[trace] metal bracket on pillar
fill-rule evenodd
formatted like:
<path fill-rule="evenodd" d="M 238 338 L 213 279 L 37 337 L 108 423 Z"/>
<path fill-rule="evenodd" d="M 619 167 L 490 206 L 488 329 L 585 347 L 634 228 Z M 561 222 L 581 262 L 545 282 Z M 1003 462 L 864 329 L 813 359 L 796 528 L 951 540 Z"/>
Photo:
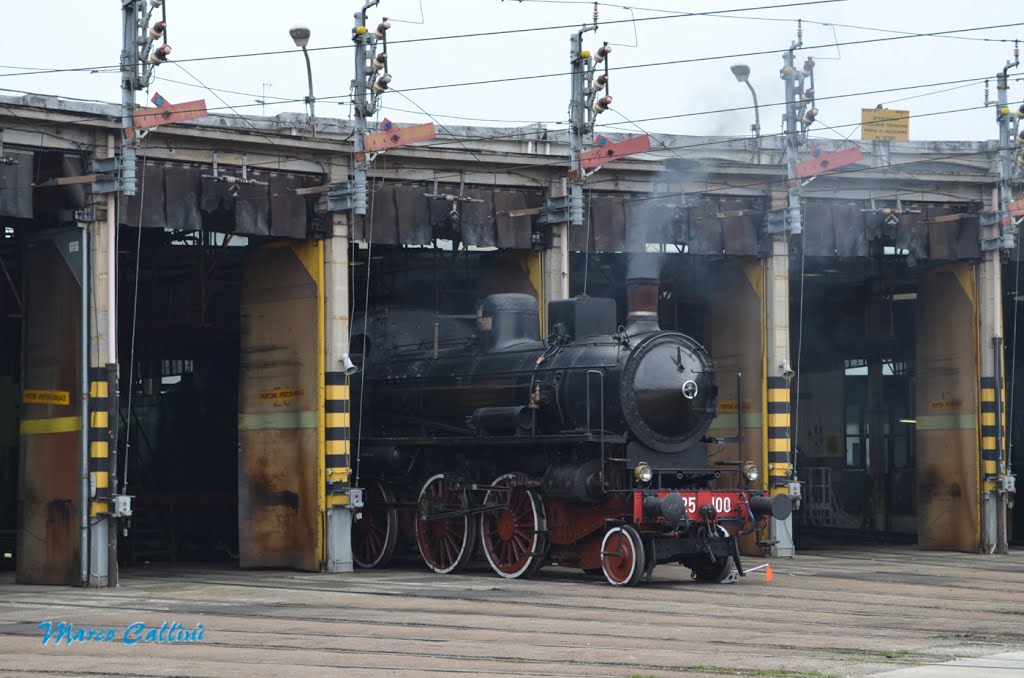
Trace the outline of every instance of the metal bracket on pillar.
<path fill-rule="evenodd" d="M 1011 218 L 1010 225 L 1001 229 L 998 236 L 991 238 L 981 238 L 979 241 L 981 251 L 1004 250 L 1011 250 L 1015 248 L 1016 244 L 1016 236 L 1019 230 L 1014 226 Z M 988 211 L 979 214 L 979 226 L 982 228 L 995 226 L 999 227 L 1002 221 L 998 212 Z"/>
<path fill-rule="evenodd" d="M 338 497 L 343 496 L 349 499 L 341 505 L 351 509 L 363 508 L 364 504 L 363 488 L 352 488 L 345 486 L 340 483 L 334 483 L 329 486 L 328 493 L 330 497 Z"/>
<path fill-rule="evenodd" d="M 333 184 L 330 186 L 327 195 L 327 212 L 344 212 L 354 209 L 356 196 L 354 186 L 352 182 L 344 182 L 346 183 Z"/>
<path fill-rule="evenodd" d="M 770 235 L 784 234 L 789 231 L 788 220 L 789 208 L 783 208 L 781 209 L 769 210 L 765 215 L 764 223 L 766 233 Z"/>
<path fill-rule="evenodd" d="M 117 193 L 120 189 L 120 181 L 117 177 L 120 167 L 120 159 L 116 157 L 111 158 L 96 158 L 92 159 L 90 165 L 91 171 L 97 175 L 96 179 L 92 184 L 93 193 L 100 194 Z"/>
<path fill-rule="evenodd" d="M 546 198 L 543 210 L 539 219 L 539 223 L 544 225 L 548 224 L 563 223 L 569 221 L 570 200 L 570 196 L 566 195 Z"/>

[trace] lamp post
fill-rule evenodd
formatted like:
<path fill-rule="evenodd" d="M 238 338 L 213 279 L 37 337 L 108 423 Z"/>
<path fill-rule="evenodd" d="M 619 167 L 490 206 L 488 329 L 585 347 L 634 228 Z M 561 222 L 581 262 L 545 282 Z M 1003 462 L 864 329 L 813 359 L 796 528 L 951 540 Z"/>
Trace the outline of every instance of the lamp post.
<path fill-rule="evenodd" d="M 305 97 L 305 101 L 308 106 L 308 111 L 309 123 L 315 137 L 316 134 L 315 125 L 315 101 L 312 75 L 310 59 L 308 54 L 307 47 L 311 33 L 310 29 L 306 26 L 300 25 L 295 25 L 288 31 L 296 46 L 302 49 L 306 63 L 309 94 Z"/>
<path fill-rule="evenodd" d="M 747 64 L 735 64 L 729 68 L 738 82 L 746 84 L 752 95 L 754 105 L 755 121 L 751 128 L 754 133 L 754 137 L 755 151 L 758 156 L 758 162 L 760 161 L 759 154 L 759 148 L 760 126 L 758 102 L 756 92 L 749 80 L 750 68 Z"/>

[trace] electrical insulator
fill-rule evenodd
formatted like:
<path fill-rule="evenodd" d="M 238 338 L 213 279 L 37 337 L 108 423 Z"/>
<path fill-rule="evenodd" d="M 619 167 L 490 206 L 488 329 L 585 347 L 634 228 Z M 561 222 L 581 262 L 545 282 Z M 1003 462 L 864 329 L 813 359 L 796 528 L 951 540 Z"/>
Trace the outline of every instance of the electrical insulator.
<path fill-rule="evenodd" d="M 377 39 L 383 39 L 385 35 L 387 30 L 391 28 L 391 23 L 385 19 L 383 22 L 379 24 L 375 30 L 374 34 Z"/>
<path fill-rule="evenodd" d="M 592 15 L 594 24 L 597 24 L 599 19 L 599 10 L 596 2 L 595 4 Z"/>
<path fill-rule="evenodd" d="M 1017 112 L 1018 117 L 1024 119 L 1024 104 L 1022 104 L 1018 110 L 1018 114 Z"/>
<path fill-rule="evenodd" d="M 374 71 L 378 71 L 383 69 L 386 65 L 387 55 L 383 51 L 375 56 L 372 62 L 372 67 Z"/>
<path fill-rule="evenodd" d="M 166 23 L 163 21 L 158 21 L 150 28 L 149 33 L 150 38 L 155 40 L 158 39 L 164 35 L 166 28 Z"/>
<path fill-rule="evenodd" d="M 797 36 L 797 42 L 802 43 L 803 30 L 802 27 L 802 20 L 798 19 Z"/>
<path fill-rule="evenodd" d="M 816 64 L 813 59 L 809 58 L 803 64 L 802 70 L 809 73 L 813 70 Z"/>
<path fill-rule="evenodd" d="M 814 88 L 807 88 L 800 97 L 803 102 L 810 102 L 814 100 Z"/>
<path fill-rule="evenodd" d="M 1021 131 L 1016 138 L 1016 141 L 1018 145 L 1024 145 L 1024 131 Z"/>
<path fill-rule="evenodd" d="M 818 113 L 818 109 L 812 108 L 806 112 L 803 116 L 801 120 L 804 126 L 809 126 L 815 122 L 816 117 Z"/>
<path fill-rule="evenodd" d="M 608 55 L 611 51 L 611 47 L 606 44 L 596 50 L 595 57 L 595 62 L 599 63 L 603 62 Z"/>
<path fill-rule="evenodd" d="M 595 92 L 599 91 L 605 87 L 608 82 L 608 78 L 606 74 L 601 74 L 594 80 L 593 89 Z"/>
<path fill-rule="evenodd" d="M 160 8 L 163 4 L 164 0 L 149 0 L 149 4 L 154 8 Z"/>
<path fill-rule="evenodd" d="M 149 57 L 149 62 L 158 65 L 166 62 L 171 52 L 171 46 L 164 44 L 153 50 Z"/>
<path fill-rule="evenodd" d="M 374 82 L 372 87 L 373 91 L 378 94 L 384 93 L 387 89 L 392 77 L 390 74 L 384 74 Z"/>
<path fill-rule="evenodd" d="M 612 97 L 606 96 L 597 100 L 594 106 L 595 113 L 599 114 L 604 112 L 608 109 L 612 102 Z"/>

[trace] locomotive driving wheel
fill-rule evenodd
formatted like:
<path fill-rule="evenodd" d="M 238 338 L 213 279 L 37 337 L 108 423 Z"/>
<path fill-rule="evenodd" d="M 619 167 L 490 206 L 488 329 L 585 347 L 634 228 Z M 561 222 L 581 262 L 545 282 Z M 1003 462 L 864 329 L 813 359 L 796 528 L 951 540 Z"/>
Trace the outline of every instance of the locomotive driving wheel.
<path fill-rule="evenodd" d="M 500 576 L 507 578 L 521 578 L 531 576 L 543 564 L 547 543 L 547 522 L 543 501 L 537 492 L 520 485 L 524 477 L 517 474 L 506 474 L 496 479 L 492 484 L 495 489 L 488 490 L 484 500 L 484 507 L 497 507 L 481 514 L 480 531 L 484 555 L 493 570 Z"/>
<path fill-rule="evenodd" d="M 352 526 L 352 541 L 353 561 L 358 566 L 364 568 L 386 567 L 390 562 L 394 554 L 398 534 L 397 515 L 394 493 L 382 484 L 378 482 L 368 485 L 364 490 L 364 505 L 360 512 L 361 516 Z"/>
<path fill-rule="evenodd" d="M 469 499 L 465 489 L 446 489 L 444 474 L 438 474 L 427 480 L 419 495 L 416 519 L 416 540 L 421 556 L 429 568 L 440 575 L 460 571 L 470 559 L 476 543 L 476 522 L 468 515 Z"/>
<path fill-rule="evenodd" d="M 601 558 L 602 570 L 608 582 L 615 586 L 634 586 L 640 579 L 644 569 L 645 561 L 645 552 L 642 540 L 638 532 L 630 525 L 623 525 L 610 528 L 605 535 L 601 545 Z"/>

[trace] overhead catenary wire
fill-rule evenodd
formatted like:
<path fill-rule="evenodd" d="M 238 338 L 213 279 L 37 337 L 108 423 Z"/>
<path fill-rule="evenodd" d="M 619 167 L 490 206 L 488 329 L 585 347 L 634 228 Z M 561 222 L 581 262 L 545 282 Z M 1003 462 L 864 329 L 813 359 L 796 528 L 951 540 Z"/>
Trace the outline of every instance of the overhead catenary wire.
<path fill-rule="evenodd" d="M 610 25 L 640 21 L 651 21 L 717 15 L 733 12 L 764 11 L 776 9 L 839 3 L 847 0 L 807 0 L 800 2 L 716 10 L 705 12 L 680 12 L 670 15 L 637 19 L 604 21 L 602 25 Z M 448 35 L 442 35 L 389 41 L 391 45 L 479 38 L 559 30 L 575 30 L 580 26 L 575 23 L 562 25 L 549 25 L 523 28 Z M 111 69 L 119 69 L 120 65 L 104 65 L 63 68 L 39 68 L 31 71 L 31 67 L 11 66 L 0 66 L 0 68 L 20 69 L 22 73 L 0 74 L 0 77 L 7 77 L 61 73 L 101 71 Z M 302 51 L 297 49 L 285 49 L 194 57 L 176 60 L 178 62 L 199 62 L 291 54 Z M 352 43 L 319 47 L 307 47 L 308 52 L 329 51 L 354 48 Z"/>

